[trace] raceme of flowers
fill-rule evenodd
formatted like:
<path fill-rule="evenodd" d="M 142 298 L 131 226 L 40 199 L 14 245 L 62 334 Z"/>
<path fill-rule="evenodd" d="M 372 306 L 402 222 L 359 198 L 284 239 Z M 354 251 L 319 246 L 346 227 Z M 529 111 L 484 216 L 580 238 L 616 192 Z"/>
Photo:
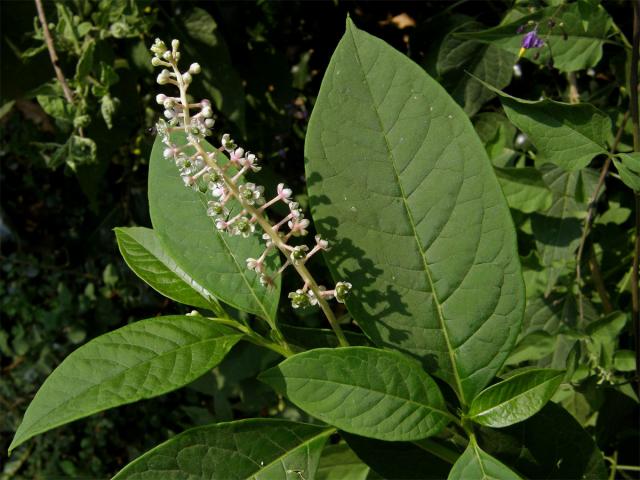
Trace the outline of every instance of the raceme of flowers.
<path fill-rule="evenodd" d="M 329 247 L 328 242 L 316 234 L 315 244 L 311 249 L 306 245 L 293 245 L 289 243 L 293 238 L 307 235 L 309 222 L 305 217 L 298 203 L 292 200 L 292 190 L 281 183 L 277 187 L 275 195 L 267 201 L 264 187 L 244 180 L 245 173 L 261 171 L 257 156 L 237 145 L 228 133 L 222 135 L 219 149 L 207 153 L 201 144 L 204 138 L 211 135 L 214 124 L 211 102 L 205 99 L 195 103 L 188 103 L 187 90 L 193 79 L 201 70 L 200 64 L 192 63 L 186 72 L 181 72 L 177 66 L 180 59 L 179 40 L 172 40 L 170 50 L 163 41 L 157 38 L 150 50 L 154 55 L 151 65 L 162 68 L 156 82 L 161 85 L 173 85 L 179 89 L 179 96 L 157 95 L 156 102 L 164 107 L 164 119 L 158 120 L 157 131 L 165 146 L 163 155 L 166 159 L 174 161 L 186 186 L 209 196 L 207 214 L 213 219 L 216 229 L 227 234 L 248 237 L 259 228 L 266 247 L 260 257 L 246 259 L 247 268 L 255 272 L 264 286 L 272 285 L 275 279 L 289 266 L 294 266 L 304 281 L 303 286 L 288 295 L 294 308 L 301 308 L 322 303 L 331 297 L 342 303 L 353 285 L 348 282 L 338 282 L 332 291 L 317 285 L 304 265 L 312 256 Z M 279 202 L 286 204 L 290 213 L 276 223 L 270 222 L 265 214 L 267 209 Z M 267 257 L 273 250 L 279 250 L 286 258 L 281 268 L 274 272 L 267 271 L 266 262 Z M 172 142 L 171 135 L 175 132 L 185 132 L 188 144 L 179 146 Z M 232 199 L 240 203 L 240 208 L 232 207 Z"/>

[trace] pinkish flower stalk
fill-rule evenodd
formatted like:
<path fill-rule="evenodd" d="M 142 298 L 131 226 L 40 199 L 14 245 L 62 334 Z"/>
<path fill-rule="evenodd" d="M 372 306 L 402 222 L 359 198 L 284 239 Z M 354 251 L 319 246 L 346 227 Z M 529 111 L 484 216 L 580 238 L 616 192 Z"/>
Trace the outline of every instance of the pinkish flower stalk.
<path fill-rule="evenodd" d="M 258 259 L 246 259 L 247 268 L 259 275 L 262 285 L 268 285 L 289 266 L 293 266 L 303 281 L 303 287 L 288 295 L 295 309 L 319 304 L 342 346 L 348 346 L 347 340 L 326 300 L 333 298 L 342 303 L 351 288 L 351 284 L 347 282 L 338 282 L 333 290 L 327 290 L 316 283 L 305 265 L 308 260 L 319 251 L 328 249 L 328 242 L 316 235 L 316 245 L 310 250 L 307 245 L 289 245 L 289 240 L 293 237 L 306 236 L 309 223 L 296 202 L 291 201 L 292 191 L 282 183 L 277 186 L 276 195 L 267 202 L 264 197 L 264 187 L 243 180 L 243 175 L 250 171 L 258 172 L 260 168 L 257 156 L 236 145 L 228 133 L 221 136 L 221 146 L 217 151 L 207 152 L 201 142 L 207 136 L 211 136 L 214 123 L 210 100 L 188 103 L 187 90 L 193 79 L 202 70 L 197 63 L 192 64 L 187 72 L 180 72 L 178 65 L 180 57 L 178 40 L 173 40 L 170 49 L 158 38 L 150 50 L 155 55 L 152 61 L 153 66 L 164 67 L 157 79 L 160 85 L 175 85 L 179 91 L 179 96 L 175 97 L 160 94 L 156 96 L 157 103 L 163 106 L 165 120 L 158 121 L 157 130 L 166 146 L 163 154 L 165 158 L 174 160 L 186 185 L 212 196 L 208 204 L 207 215 L 211 216 L 218 231 L 248 237 L 253 234 L 257 226 L 262 230 L 266 248 Z M 280 269 L 272 275 L 266 272 L 265 262 L 267 254 L 275 249 L 286 258 Z M 274 224 L 265 215 L 267 209 L 281 201 L 289 206 L 290 213 Z M 181 131 L 186 133 L 188 145 L 179 147 L 171 141 L 170 132 Z M 233 218 L 229 218 L 228 201 L 232 198 L 239 202 L 242 208 Z M 190 146 L 196 153 L 188 157 L 184 150 Z M 226 152 L 229 160 L 221 165 L 223 159 L 219 152 Z M 231 166 L 237 170 L 234 174 L 228 173 Z M 270 325 L 277 333 L 277 326 Z M 288 228 L 288 232 L 281 232 L 283 228 Z"/>

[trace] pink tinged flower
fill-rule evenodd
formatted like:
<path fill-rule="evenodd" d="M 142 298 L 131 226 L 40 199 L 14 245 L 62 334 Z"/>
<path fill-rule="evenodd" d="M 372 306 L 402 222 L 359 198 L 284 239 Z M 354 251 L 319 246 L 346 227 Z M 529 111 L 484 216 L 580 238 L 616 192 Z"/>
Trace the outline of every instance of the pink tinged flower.
<path fill-rule="evenodd" d="M 226 194 L 226 190 L 224 186 L 219 184 L 214 188 L 213 188 L 211 192 L 214 197 L 222 199 L 225 195 Z"/>
<path fill-rule="evenodd" d="M 278 197 L 284 201 L 285 203 L 289 203 L 289 200 L 292 195 L 292 190 L 288 188 L 285 188 L 285 187 L 284 183 L 281 183 L 277 185 L 277 193 Z"/>
<path fill-rule="evenodd" d="M 244 156 L 244 152 L 245 153 L 243 148 L 236 148 L 230 155 L 230 162 L 233 163 L 240 163 L 240 162 Z"/>
<path fill-rule="evenodd" d="M 246 260 L 247 268 L 250 270 L 257 271 L 255 272 L 260 273 L 263 269 L 263 262 L 258 259 L 251 258 L 247 258 Z"/>
<path fill-rule="evenodd" d="M 320 235 L 316 235 L 315 238 L 316 244 L 319 249 L 324 250 L 328 250 L 329 241 L 323 239 L 322 238 Z"/>
<path fill-rule="evenodd" d="M 290 221 L 288 223 L 289 228 L 294 236 L 303 236 L 308 233 L 307 228 L 310 224 L 310 220 L 302 218 L 298 220 Z"/>
<path fill-rule="evenodd" d="M 228 227 L 228 223 L 225 221 L 221 219 L 220 219 L 216 221 L 215 225 L 217 230 L 222 231 L 227 229 Z"/>

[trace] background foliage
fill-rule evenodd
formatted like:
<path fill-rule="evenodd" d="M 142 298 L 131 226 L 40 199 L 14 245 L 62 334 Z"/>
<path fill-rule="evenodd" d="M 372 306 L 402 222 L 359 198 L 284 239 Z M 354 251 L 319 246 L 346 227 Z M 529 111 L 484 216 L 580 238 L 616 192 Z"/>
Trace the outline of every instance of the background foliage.
<path fill-rule="evenodd" d="M 188 311 L 184 307 L 167 301 L 132 275 L 117 252 L 113 227 L 125 225 L 150 226 L 146 188 L 147 168 L 156 117 L 155 89 L 148 48 L 155 36 L 180 38 L 187 56 L 198 59 L 204 68 L 199 94 L 212 99 L 217 111 L 217 128 L 244 139 L 265 159 L 265 177 L 274 184 L 281 178 L 303 193 L 303 145 L 308 118 L 330 56 L 342 33 L 347 12 L 362 27 L 406 53 L 443 84 L 470 116 L 496 169 L 516 224 L 528 295 L 524 330 L 506 365 L 577 369 L 579 374 L 553 397 L 591 433 L 605 454 L 621 464 L 638 465 L 637 399 L 629 383 L 634 371 L 631 325 L 627 316 L 613 313 L 630 311 L 630 273 L 633 232 L 633 195 L 614 172 L 599 193 L 593 228 L 585 242 L 580 238 L 608 146 L 622 123 L 618 150 L 631 151 L 631 123 L 623 120 L 628 105 L 625 36 L 630 38 L 630 5 L 623 1 L 573 3 L 561 11 L 555 2 L 499 2 L 348 2 L 168 2 L 75 0 L 44 3 L 62 69 L 76 96 L 70 106 L 55 78 L 31 2 L 3 2 L 1 64 L 2 196 L 0 233 L 2 237 L 0 400 L 4 414 L 0 418 L 0 478 L 105 478 L 141 453 L 189 426 L 252 416 L 275 416 L 305 420 L 305 414 L 287 405 L 254 375 L 277 361 L 276 354 L 240 343 L 222 365 L 187 388 L 168 395 L 105 412 L 35 438 L 4 461 L 8 443 L 36 389 L 56 365 L 81 343 L 136 319 Z M 541 106 L 500 96 L 470 77 L 465 71 L 518 98 L 590 102 L 604 114 L 580 106 L 568 115 L 579 125 L 581 118 L 599 116 L 605 136 L 580 137 L 582 143 L 544 142 L 551 153 L 538 147 L 535 163 L 532 158 L 541 133 L 525 121 Z M 566 31 L 545 24 L 539 33 L 559 47 L 552 60 L 546 51 L 528 52 L 513 71 L 520 37 L 513 34 L 514 25 L 551 18 Z M 546 154 L 562 155 L 569 148 L 583 153 L 573 172 L 542 164 Z M 283 313 L 298 325 L 315 326 L 321 324 L 314 312 L 294 312 L 282 304 Z M 584 263 L 577 279 L 575 256 L 582 242 Z M 576 44 L 563 43 L 566 34 L 577 37 Z M 335 448 L 336 460 L 350 455 Z M 515 428 L 500 435 L 519 435 Z M 357 452 L 357 438 L 348 443 Z M 285 292 L 292 283 L 284 276 Z M 286 335 L 305 335 L 293 329 Z"/>

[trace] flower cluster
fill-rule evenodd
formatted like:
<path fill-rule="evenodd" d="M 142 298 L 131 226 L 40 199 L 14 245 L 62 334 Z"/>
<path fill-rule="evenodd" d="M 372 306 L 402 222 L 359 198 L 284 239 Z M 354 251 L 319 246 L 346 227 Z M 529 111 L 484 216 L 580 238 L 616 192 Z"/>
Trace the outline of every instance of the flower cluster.
<path fill-rule="evenodd" d="M 292 238 L 307 235 L 310 221 L 305 217 L 298 203 L 292 200 L 293 191 L 282 183 L 277 186 L 275 196 L 267 200 L 262 186 L 243 180 L 246 173 L 260 171 L 258 157 L 236 144 L 229 134 L 222 135 L 219 149 L 207 153 L 202 144 L 204 138 L 212 135 L 214 120 L 210 101 L 206 99 L 190 104 L 186 93 L 193 79 L 201 70 L 200 64 L 193 63 L 186 72 L 181 72 L 178 67 L 180 57 L 179 40 L 173 40 L 169 49 L 162 40 L 157 39 L 151 48 L 153 66 L 163 67 L 156 81 L 161 85 L 173 85 L 179 89 L 178 96 L 157 95 L 156 100 L 163 107 L 165 119 L 158 121 L 157 130 L 165 146 L 163 156 L 175 163 L 186 186 L 194 189 L 208 196 L 206 215 L 212 218 L 217 230 L 232 235 L 250 236 L 260 227 L 266 247 L 259 257 L 246 259 L 247 268 L 255 272 L 263 285 L 268 286 L 289 266 L 294 266 L 304 281 L 303 287 L 289 294 L 293 308 L 299 308 L 319 304 L 326 305 L 326 299 L 333 298 L 342 303 L 352 287 L 349 282 L 338 282 L 332 291 L 317 285 L 306 268 L 305 263 L 318 252 L 328 249 L 328 242 L 319 236 L 315 236 L 315 244 L 311 249 L 305 244 L 291 245 Z M 277 222 L 270 222 L 265 214 L 266 210 L 280 201 L 288 207 L 289 213 Z M 267 258 L 273 251 L 280 251 L 286 258 L 281 268 L 275 272 L 268 272 L 266 264 Z M 173 132 L 181 132 L 186 135 L 187 143 L 181 146 L 174 142 Z"/>

